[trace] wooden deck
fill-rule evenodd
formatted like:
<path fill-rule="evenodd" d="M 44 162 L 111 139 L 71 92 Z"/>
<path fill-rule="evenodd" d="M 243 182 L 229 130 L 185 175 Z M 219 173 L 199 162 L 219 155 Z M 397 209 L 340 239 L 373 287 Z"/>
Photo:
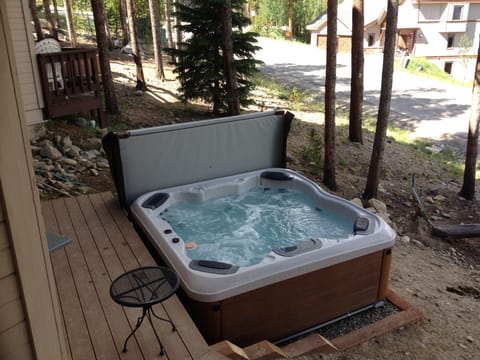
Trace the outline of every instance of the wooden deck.
<path fill-rule="evenodd" d="M 112 280 L 127 270 L 141 266 L 155 265 L 155 262 L 128 220 L 121 211 L 116 200 L 111 193 L 101 193 L 75 198 L 63 198 L 42 203 L 43 214 L 47 232 L 57 233 L 72 239 L 71 243 L 62 248 L 51 253 L 51 258 L 58 291 L 70 355 L 72 359 L 199 359 L 227 359 L 210 349 L 175 295 L 163 303 L 155 306 L 156 313 L 160 316 L 169 318 L 175 323 L 177 331 L 173 333 L 168 323 L 154 320 L 154 324 L 167 353 L 162 358 L 159 354 L 159 346 L 149 323 L 145 322 L 128 343 L 128 352 L 122 353 L 123 342 L 132 329 L 141 313 L 140 309 L 124 308 L 113 302 L 109 294 L 109 288 Z"/>

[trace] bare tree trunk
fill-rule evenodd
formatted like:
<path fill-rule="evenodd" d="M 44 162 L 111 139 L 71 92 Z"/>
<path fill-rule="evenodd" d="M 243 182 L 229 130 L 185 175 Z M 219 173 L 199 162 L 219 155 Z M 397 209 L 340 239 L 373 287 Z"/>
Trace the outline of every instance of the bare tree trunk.
<path fill-rule="evenodd" d="M 99 53 L 99 57 L 101 70 L 103 88 L 105 100 L 106 111 L 111 114 L 118 113 L 118 108 L 116 96 L 113 85 L 113 82 L 110 65 L 110 61 L 107 36 L 105 29 L 105 17 L 103 0 L 91 0 L 92 11 L 93 13 L 96 33 L 97 45 Z M 104 127 L 102 123 L 100 127 Z"/>
<path fill-rule="evenodd" d="M 61 27 L 61 25 L 58 10 L 57 4 L 57 0 L 52 0 L 53 2 L 54 9 L 54 13 L 55 27 L 58 29 L 62 28 Z"/>
<path fill-rule="evenodd" d="M 132 53 L 136 67 L 136 89 L 139 90 L 146 91 L 147 88 L 144 76 L 141 56 L 140 49 L 137 36 L 135 22 L 135 13 L 133 0 L 126 0 L 127 15 L 128 19 L 129 34 L 132 51 Z"/>
<path fill-rule="evenodd" d="M 351 142 L 363 143 L 362 130 L 363 99 L 364 93 L 364 55 L 363 50 L 364 6 L 364 0 L 354 0 L 352 10 L 352 38 L 351 67 L 351 94 L 349 120 L 349 138 Z"/>
<path fill-rule="evenodd" d="M 180 17 L 178 16 L 175 17 L 176 35 L 176 44 L 175 48 L 177 49 L 181 49 L 182 39 L 182 32 L 180 28 L 181 22 Z M 182 0 L 176 0 L 176 3 L 181 4 L 183 3 Z"/>
<path fill-rule="evenodd" d="M 288 0 L 288 34 L 289 38 L 293 40 L 293 0 Z"/>
<path fill-rule="evenodd" d="M 121 26 L 122 29 L 123 43 L 122 45 L 126 45 L 129 41 L 129 33 L 126 18 L 126 13 L 125 4 L 124 0 L 119 0 L 119 10 Z"/>
<path fill-rule="evenodd" d="M 51 36 L 54 38 L 58 40 L 58 35 L 54 20 L 50 10 L 50 4 L 49 0 L 43 0 L 43 4 L 47 22 L 49 31 Z"/>
<path fill-rule="evenodd" d="M 337 0 L 328 0 L 327 15 L 327 43 L 326 66 L 325 91 L 325 103 L 324 158 L 324 169 L 323 182 L 330 190 L 337 190 L 335 168 L 335 110 L 336 96 L 335 92 L 336 84 L 336 66 L 337 36 Z"/>
<path fill-rule="evenodd" d="M 35 32 L 37 37 L 37 41 L 38 41 L 42 40 L 44 36 L 43 35 L 41 26 L 40 21 L 38 17 L 37 5 L 35 0 L 29 0 L 29 5 L 31 12 L 32 18 L 34 25 Z"/>
<path fill-rule="evenodd" d="M 363 199 L 368 200 L 377 196 L 382 159 L 383 159 L 386 135 L 388 126 L 392 89 L 394 64 L 395 46 L 398 11 L 398 0 L 388 0 L 385 37 L 381 89 L 377 123 L 372 153 L 366 187 L 363 195 Z"/>
<path fill-rule="evenodd" d="M 469 200 L 475 200 L 475 189 L 476 167 L 478 152 L 479 126 L 480 126 L 480 45 L 479 47 L 476 64 L 476 68 L 472 93 L 472 102 L 470 112 L 469 127 L 466 151 L 465 165 L 463 181 L 463 184 L 459 195 Z"/>
<path fill-rule="evenodd" d="M 165 76 L 162 57 L 161 44 L 159 29 L 159 17 L 158 13 L 157 4 L 154 0 L 149 0 L 149 4 L 151 24 L 152 34 L 153 43 L 154 55 L 156 65 L 155 78 L 164 80 Z"/>
<path fill-rule="evenodd" d="M 240 115 L 240 101 L 238 92 L 234 62 L 232 34 L 232 15 L 231 0 L 226 0 L 221 9 L 222 11 L 221 20 L 222 45 L 224 64 L 224 73 L 226 84 L 226 88 L 229 99 L 228 100 L 228 111 L 229 115 Z"/>
<path fill-rule="evenodd" d="M 110 51 L 114 49 L 113 43 L 110 32 L 108 21 L 107 17 L 105 15 L 105 31 L 107 42 L 108 48 Z"/>
<path fill-rule="evenodd" d="M 72 47 L 75 48 L 77 47 L 77 41 L 74 24 L 73 19 L 72 9 L 70 0 L 63 0 L 64 2 L 64 8 L 66 17 L 67 27 L 69 35 L 70 42 Z"/>
<path fill-rule="evenodd" d="M 168 48 L 173 48 L 173 44 L 172 25 L 169 4 L 169 0 L 164 0 L 164 8 L 166 25 L 167 37 L 167 44 Z"/>

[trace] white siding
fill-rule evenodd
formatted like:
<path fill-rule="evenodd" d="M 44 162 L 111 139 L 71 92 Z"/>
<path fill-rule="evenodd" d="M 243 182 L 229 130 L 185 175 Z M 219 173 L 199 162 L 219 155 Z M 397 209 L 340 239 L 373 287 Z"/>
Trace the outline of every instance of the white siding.
<path fill-rule="evenodd" d="M 8 14 L 8 20 L 14 45 L 14 52 L 21 92 L 21 98 L 25 115 L 27 126 L 33 125 L 43 121 L 43 114 L 41 110 L 43 107 L 43 100 L 39 80 L 36 59 L 33 48 L 33 28 L 31 24 L 31 14 L 29 9 L 27 0 L 6 0 L 6 6 Z"/>

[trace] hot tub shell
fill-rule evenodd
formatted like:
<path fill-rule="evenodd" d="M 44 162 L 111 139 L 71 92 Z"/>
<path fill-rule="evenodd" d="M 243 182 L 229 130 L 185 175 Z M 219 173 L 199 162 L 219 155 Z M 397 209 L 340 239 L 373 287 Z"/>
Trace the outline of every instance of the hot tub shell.
<path fill-rule="evenodd" d="M 179 275 L 187 309 L 209 344 L 226 339 L 242 346 L 266 339 L 274 341 L 296 332 L 375 303 L 385 298 L 386 294 L 394 233 L 382 220 L 345 200 L 328 194 L 317 185 L 299 174 L 285 168 L 287 139 L 293 115 L 282 110 L 258 113 L 107 134 L 103 140 L 121 207 L 154 246 L 156 251 Z M 173 243 L 175 232 L 165 233 L 168 227 L 153 216 L 159 208 L 147 209 L 140 205 L 154 193 L 168 193 L 173 200 L 178 193 L 188 197 L 217 196 L 222 192 L 241 191 L 259 180 L 264 171 L 282 172 L 295 179 L 292 183 L 313 196 L 354 216 L 368 217 L 368 228 L 364 234 L 356 234 L 353 239 L 333 247 L 327 246 L 288 256 L 270 252 L 260 264 L 239 269 L 231 274 L 212 273 L 190 268 L 182 240 Z"/>
<path fill-rule="evenodd" d="M 228 177 L 174 187 L 146 193 L 133 202 L 131 209 L 134 220 L 139 225 L 166 262 L 178 273 L 188 304 L 187 308 L 208 342 L 213 343 L 226 339 L 242 346 L 265 339 L 274 341 L 374 303 L 385 298 L 394 234 L 382 219 L 345 200 L 326 193 L 318 185 L 292 170 L 270 168 Z M 300 190 L 313 199 L 318 207 L 332 209 L 351 219 L 353 235 L 346 239 L 339 239 L 337 244 L 314 245 L 297 253 L 283 255 L 274 249 L 259 263 L 251 266 L 235 268 L 233 272 L 199 265 L 188 256 L 184 241 L 159 215 L 178 201 L 203 201 L 221 196 L 242 193 L 255 186 L 286 188 Z M 353 225 L 358 218 L 365 220 L 368 225 L 354 232 Z M 275 174 L 283 180 L 264 178 L 263 174 Z"/>

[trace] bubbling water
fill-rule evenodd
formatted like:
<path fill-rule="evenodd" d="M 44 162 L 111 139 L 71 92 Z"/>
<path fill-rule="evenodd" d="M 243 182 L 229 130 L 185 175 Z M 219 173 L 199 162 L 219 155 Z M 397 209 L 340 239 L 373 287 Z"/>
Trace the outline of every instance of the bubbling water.
<path fill-rule="evenodd" d="M 328 242 L 341 240 L 352 236 L 353 228 L 352 220 L 339 213 L 317 207 L 313 201 L 302 192 L 290 189 L 256 187 L 244 193 L 215 198 L 204 201 L 181 202 L 175 203 L 160 215 L 185 242 L 194 242 L 197 246 L 186 251 L 191 259 L 220 261 L 240 266 L 250 266 L 258 263 L 273 249 L 291 246 L 309 238 L 331 239 Z"/>

